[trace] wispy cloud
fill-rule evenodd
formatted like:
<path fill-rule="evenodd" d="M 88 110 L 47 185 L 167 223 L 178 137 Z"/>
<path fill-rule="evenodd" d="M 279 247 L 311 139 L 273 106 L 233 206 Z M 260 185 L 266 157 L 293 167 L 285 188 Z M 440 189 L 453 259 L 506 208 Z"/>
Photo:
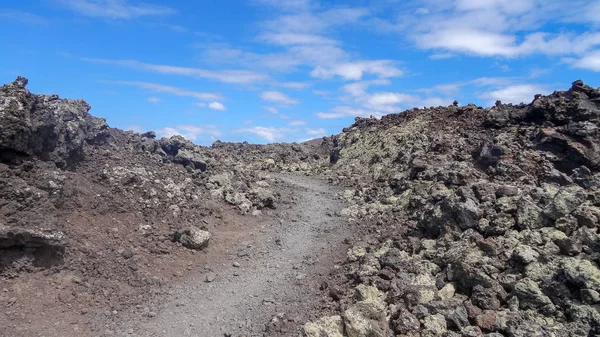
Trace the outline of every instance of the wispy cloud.
<path fill-rule="evenodd" d="M 166 93 L 178 96 L 185 97 L 192 97 L 200 100 L 207 101 L 222 100 L 223 98 L 220 94 L 216 93 L 197 92 L 184 89 L 176 87 L 164 85 L 153 83 L 134 81 L 104 81 L 103 83 L 126 85 L 133 86 L 152 91 L 160 93 Z"/>
<path fill-rule="evenodd" d="M 148 98 L 148 102 L 153 103 L 157 103 L 161 102 L 161 99 L 159 97 L 155 97 L 153 96 Z"/>
<path fill-rule="evenodd" d="M 263 101 L 276 103 L 285 106 L 295 105 L 299 103 L 298 101 L 289 97 L 283 93 L 282 93 L 278 91 L 265 91 L 260 94 L 260 97 Z"/>
<path fill-rule="evenodd" d="M 302 120 L 296 120 L 289 122 L 288 125 L 293 126 L 301 126 L 306 124 L 306 121 Z"/>
<path fill-rule="evenodd" d="M 323 128 L 305 128 L 305 131 L 308 135 L 316 137 L 321 136 L 323 136 L 327 134 L 327 131 Z"/>
<path fill-rule="evenodd" d="M 286 138 L 289 133 L 296 133 L 300 131 L 297 129 L 283 127 L 279 127 L 281 128 L 269 126 L 270 127 L 260 126 L 255 126 L 253 127 L 243 128 L 236 130 L 239 132 L 251 133 L 267 141 L 272 142 L 280 141 Z"/>
<path fill-rule="evenodd" d="M 499 100 L 505 103 L 512 103 L 516 104 L 521 103 L 530 103 L 536 94 L 548 94 L 549 90 L 542 85 L 532 84 L 522 84 L 518 85 L 513 85 L 479 95 L 480 97 L 487 100 L 490 105 Z"/>
<path fill-rule="evenodd" d="M 225 111 L 226 109 L 226 108 L 222 103 L 218 102 L 215 101 L 208 104 L 208 107 L 213 110 L 221 111 Z"/>
<path fill-rule="evenodd" d="M 380 29 L 397 31 L 406 39 L 415 43 L 418 48 L 434 51 L 430 59 L 441 59 L 457 54 L 464 54 L 483 57 L 499 56 L 512 58 L 536 54 L 551 55 L 583 54 L 600 44 L 595 28 L 577 31 L 584 33 L 575 33 L 566 28 L 554 33 L 548 33 L 542 30 L 546 24 L 554 24 L 567 22 L 580 24 L 600 22 L 600 16 L 597 12 L 600 7 L 600 2 L 585 0 L 562 1 L 524 0 L 486 1 L 459 0 L 448 2 L 425 0 L 418 0 L 400 10 L 393 22 L 382 20 L 377 21 Z M 416 10 L 420 15 L 415 15 Z"/>
<path fill-rule="evenodd" d="M 382 117 L 383 113 L 375 111 L 370 111 L 362 109 L 349 106 L 339 106 L 334 108 L 329 112 L 320 112 L 315 114 L 315 116 L 321 119 L 332 119 L 348 117 L 367 117 L 371 116 L 378 117 Z"/>
<path fill-rule="evenodd" d="M 104 64 L 115 65 L 138 70 L 149 71 L 163 74 L 167 74 L 185 76 L 215 80 L 226 83 L 241 84 L 250 84 L 264 82 L 269 79 L 268 75 L 251 71 L 243 70 L 208 70 L 196 68 L 174 66 L 144 63 L 136 60 L 115 60 L 91 58 L 82 58 L 83 61 L 100 64 Z"/>
<path fill-rule="evenodd" d="M 600 50 L 596 50 L 589 53 L 580 58 L 568 58 L 564 59 L 565 62 L 572 65 L 573 67 L 582 69 L 591 70 L 596 72 L 600 72 Z"/>
<path fill-rule="evenodd" d="M 291 89 L 295 89 L 299 90 L 304 89 L 310 86 L 310 83 L 308 82 L 284 82 L 280 84 L 282 85 L 280 86 Z"/>
<path fill-rule="evenodd" d="M 162 29 L 166 29 L 173 32 L 178 33 L 184 33 L 189 32 L 187 28 L 183 26 L 175 24 L 161 23 L 153 22 L 155 23 L 151 23 L 148 25 L 153 26 Z"/>
<path fill-rule="evenodd" d="M 56 0 L 59 4 L 81 15 L 91 17 L 96 17 L 112 19 L 131 19 L 146 16 L 161 16 L 173 14 L 178 12 L 174 9 L 166 6 L 149 4 L 141 2 L 134 2 L 126 0 Z"/>
<path fill-rule="evenodd" d="M 388 60 L 377 60 L 375 61 L 361 61 L 335 64 L 331 66 L 318 66 L 311 72 L 311 76 L 323 79 L 327 79 L 338 76 L 346 80 L 360 80 L 365 74 L 373 74 L 380 78 L 389 78 L 401 76 L 404 72 L 394 65 L 394 61 Z"/>
<path fill-rule="evenodd" d="M 211 140 L 215 140 L 223 135 L 215 125 L 179 125 L 172 127 L 165 127 L 157 131 L 157 134 L 161 137 L 170 137 L 176 135 L 180 135 L 187 139 L 191 141 L 198 141 L 202 136 L 206 137 Z"/>
<path fill-rule="evenodd" d="M 0 9 L 0 19 L 11 22 L 17 22 L 29 25 L 35 25 L 39 26 L 48 24 L 50 21 L 42 16 L 32 13 L 23 11 L 15 10 Z"/>
<path fill-rule="evenodd" d="M 264 107 L 267 111 L 273 114 L 278 114 L 279 112 L 279 111 L 276 107 L 268 106 L 266 107 Z"/>

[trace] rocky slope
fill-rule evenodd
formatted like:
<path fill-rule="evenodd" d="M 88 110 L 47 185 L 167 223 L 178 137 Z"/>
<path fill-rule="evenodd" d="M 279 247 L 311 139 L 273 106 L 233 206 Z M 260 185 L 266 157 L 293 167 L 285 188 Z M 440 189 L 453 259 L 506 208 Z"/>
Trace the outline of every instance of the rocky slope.
<path fill-rule="evenodd" d="M 0 322 L 33 322 L 28 330 L 18 324 L 4 325 L 4 335 L 32 335 L 37 323 L 68 316 L 67 324 L 84 326 L 99 309 L 109 316 L 149 294 L 157 293 L 203 259 L 196 251 L 204 247 L 211 234 L 240 223 L 262 222 L 271 210 L 294 196 L 290 191 L 278 191 L 270 172 L 291 171 L 322 177 L 343 188 L 346 206 L 340 215 L 357 224 L 359 240 L 353 241 L 344 266 L 321 289 L 339 314 L 306 323 L 302 332 L 309 337 L 440 336 L 592 336 L 600 333 L 600 238 L 597 231 L 600 219 L 600 90 L 575 81 L 569 90 L 536 97 L 531 104 L 507 105 L 500 102 L 488 110 L 474 105 L 415 109 L 377 119 L 357 118 L 354 124 L 319 144 L 271 144 L 266 146 L 215 142 L 212 147 L 199 147 L 180 137 L 157 139 L 155 133 L 137 134 L 109 128 L 103 120 L 91 117 L 87 103 L 30 93 L 22 77 L 0 89 L 0 303 L 8 303 L 0 315 Z M 32 309 L 40 305 L 54 311 L 52 319 Z M 57 323 L 48 335 L 61 335 L 63 327 Z M 227 245 L 226 240 L 209 244 Z"/>
<path fill-rule="evenodd" d="M 559 91 L 547 96 L 536 96 L 531 104 L 507 105 L 499 103 L 487 110 L 473 105 L 417 109 L 386 116 L 380 120 L 357 118 L 357 122 L 333 138 L 331 179 L 349 187 L 344 194 L 349 203 L 344 214 L 366 224 L 371 232 L 349 250 L 346 271 L 350 284 L 356 285 L 356 303 L 342 310 L 340 315 L 306 325 L 308 336 L 387 336 L 392 332 L 397 336 L 589 336 L 600 334 L 600 268 L 600 237 L 597 232 L 600 216 L 600 192 L 599 153 L 600 91 L 576 81 L 568 91 Z"/>
<path fill-rule="evenodd" d="M 237 225 L 277 207 L 279 194 L 270 188 L 269 170 L 282 166 L 293 153 L 294 163 L 317 162 L 302 145 L 270 145 L 270 158 L 253 159 L 256 164 L 248 165 L 232 153 L 245 152 L 249 145 L 217 145 L 213 148 L 197 146 L 179 136 L 157 139 L 154 133 L 138 134 L 110 128 L 105 121 L 89 115 L 90 106 L 82 100 L 61 99 L 57 96 L 35 95 L 26 90 L 27 79 L 20 78 L 0 88 L 0 303 L 9 303 L 0 314 L 0 321 L 14 324 L 2 324 L 0 335 L 29 336 L 46 331 L 50 335 L 64 335 L 58 323 L 57 331 L 46 330 L 51 324 L 37 326 L 25 322 L 65 321 L 67 325 L 85 325 L 96 312 L 111 312 L 132 301 L 159 291 L 203 259 L 196 251 L 205 247 L 211 235 Z M 43 316 L 55 311 L 57 315 L 51 318 Z M 215 248 L 226 243 L 214 241 Z M 42 305 L 44 312 L 34 309 Z"/>

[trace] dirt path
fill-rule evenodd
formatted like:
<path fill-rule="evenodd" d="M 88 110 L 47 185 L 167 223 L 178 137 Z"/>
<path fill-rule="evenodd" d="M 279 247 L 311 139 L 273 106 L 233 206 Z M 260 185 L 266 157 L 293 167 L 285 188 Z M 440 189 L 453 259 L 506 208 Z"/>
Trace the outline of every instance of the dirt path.
<path fill-rule="evenodd" d="M 163 336 L 167 337 L 194 336 L 297 336 L 299 327 L 307 320 L 313 318 L 309 314 L 329 309 L 333 306 L 321 286 L 337 263 L 342 262 L 347 246 L 342 243 L 351 233 L 345 220 L 337 215 L 341 207 L 341 201 L 336 197 L 334 188 L 321 181 L 300 175 L 282 174 L 276 176 L 279 180 L 278 188 L 285 198 L 293 201 L 288 204 L 280 205 L 275 213 L 276 219 L 261 224 L 260 235 L 249 236 L 241 239 L 238 247 L 231 247 L 229 258 L 217 267 L 213 266 L 174 287 L 170 296 L 162 301 L 154 313 L 150 307 L 138 306 L 136 315 L 129 318 L 127 323 L 121 323 L 121 332 L 130 336 Z"/>

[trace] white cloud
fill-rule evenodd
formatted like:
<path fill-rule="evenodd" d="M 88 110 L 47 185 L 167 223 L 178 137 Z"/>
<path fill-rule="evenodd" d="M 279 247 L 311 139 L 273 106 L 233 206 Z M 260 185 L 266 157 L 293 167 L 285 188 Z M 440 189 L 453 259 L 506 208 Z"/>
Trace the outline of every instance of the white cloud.
<path fill-rule="evenodd" d="M 180 135 L 187 139 L 191 141 L 197 141 L 202 136 L 207 136 L 210 140 L 215 140 L 222 135 L 216 126 L 212 125 L 203 125 L 199 126 L 195 125 L 181 125 L 177 126 L 171 127 L 166 127 L 161 129 L 156 132 L 161 137 L 170 137 L 176 135 Z"/>
<path fill-rule="evenodd" d="M 331 93 L 329 91 L 323 90 L 313 90 L 313 94 L 320 96 L 327 96 Z"/>
<path fill-rule="evenodd" d="M 148 102 L 153 103 L 157 103 L 161 102 L 161 99 L 159 97 L 155 97 L 153 96 L 148 98 Z"/>
<path fill-rule="evenodd" d="M 178 96 L 187 97 L 191 97 L 206 101 L 213 100 L 220 100 L 224 98 L 218 93 L 211 93 L 190 91 L 185 89 L 164 85 L 152 83 L 145 82 L 131 81 L 113 81 L 104 83 L 112 83 L 116 84 L 125 85 L 135 86 L 144 89 L 150 90 L 156 92 L 163 93 L 167 93 Z"/>
<path fill-rule="evenodd" d="M 547 89 L 540 85 L 532 84 L 518 84 L 509 86 L 480 95 L 480 97 L 487 100 L 491 106 L 495 101 L 499 100 L 505 103 L 511 103 L 515 104 L 522 103 L 530 103 L 536 94 L 546 94 L 550 92 Z"/>
<path fill-rule="evenodd" d="M 395 66 L 393 61 L 389 60 L 377 60 L 373 61 L 361 61 L 335 64 L 328 67 L 318 66 L 311 72 L 311 76 L 323 79 L 328 79 L 337 76 L 347 80 L 359 80 L 366 74 L 372 74 L 382 78 L 388 78 L 401 76 L 403 73 L 400 69 Z"/>
<path fill-rule="evenodd" d="M 306 87 L 310 86 L 310 83 L 306 82 L 283 82 L 285 83 L 281 83 L 281 86 L 286 88 L 293 89 L 299 89 L 297 90 L 308 88 Z"/>
<path fill-rule="evenodd" d="M 164 74 L 186 76 L 216 80 L 224 83 L 245 84 L 261 83 L 266 81 L 270 78 L 264 74 L 252 71 L 244 70 L 207 70 L 203 69 L 144 63 L 134 60 L 115 60 L 91 58 L 82 58 L 83 61 L 94 63 L 116 65 L 133 69 L 148 71 Z"/>
<path fill-rule="evenodd" d="M 251 133 L 270 142 L 274 142 L 279 141 L 286 138 L 289 133 L 295 133 L 299 131 L 297 129 L 285 128 L 286 127 L 278 128 L 277 127 L 253 126 L 255 127 L 243 128 L 236 130 L 239 132 Z"/>
<path fill-rule="evenodd" d="M 591 52 L 582 57 L 577 59 L 571 58 L 565 59 L 565 61 L 573 66 L 573 67 L 583 69 L 591 70 L 596 72 L 600 72 L 600 49 L 595 51 Z"/>
<path fill-rule="evenodd" d="M 441 60 L 450 58 L 454 57 L 454 54 L 450 53 L 436 53 L 438 54 L 433 54 L 428 57 L 429 59 L 434 60 Z"/>
<path fill-rule="evenodd" d="M 321 119 L 331 119 L 349 117 L 371 117 L 369 116 L 377 117 L 381 117 L 383 114 L 380 112 L 374 111 L 370 111 L 358 108 L 347 106 L 340 106 L 332 108 L 330 112 L 320 112 L 315 114 L 315 116 Z"/>
<path fill-rule="evenodd" d="M 225 111 L 226 109 L 226 108 L 222 103 L 218 102 L 215 101 L 208 104 L 208 107 L 213 110 L 221 111 Z"/>
<path fill-rule="evenodd" d="M 593 5 L 587 0 L 559 1 L 527 0 L 490 0 L 486 1 L 464 0 L 448 1 L 426 0 L 414 1 L 421 9 L 418 16 L 414 15 L 415 6 L 408 6 L 396 16 L 396 22 L 376 21 L 380 29 L 398 31 L 422 49 L 433 50 L 434 54 L 429 58 L 436 59 L 450 57 L 455 53 L 459 53 L 484 57 L 499 56 L 511 58 L 535 54 L 558 55 L 581 54 L 600 44 L 598 33 L 588 29 L 578 29 L 574 31 L 569 27 L 556 29 L 558 33 L 550 34 L 542 30 L 546 24 L 600 22 L 600 1 L 595 1 Z"/>
<path fill-rule="evenodd" d="M 288 125 L 293 126 L 301 126 L 306 124 L 306 121 L 302 120 L 296 120 L 289 122 Z"/>
<path fill-rule="evenodd" d="M 343 91 L 353 96 L 360 96 L 364 95 L 369 87 L 373 85 L 387 85 L 391 84 L 391 81 L 386 79 L 377 79 L 379 80 L 363 81 L 355 82 L 348 84 L 344 85 L 342 88 Z"/>
<path fill-rule="evenodd" d="M 305 132 L 310 136 L 318 137 L 321 136 L 325 136 L 327 133 L 327 131 L 323 128 L 305 128 Z"/>
<path fill-rule="evenodd" d="M 267 42 L 272 44 L 288 46 L 289 45 L 316 45 L 323 44 L 327 45 L 336 44 L 338 43 L 336 41 L 319 35 L 314 34 L 290 33 L 268 33 L 261 36 L 261 39 Z"/>
<path fill-rule="evenodd" d="M 294 105 L 299 103 L 298 101 L 289 97 L 283 93 L 276 91 L 265 91 L 260 94 L 260 98 L 263 100 L 267 102 L 272 102 L 280 104 L 285 106 Z"/>
<path fill-rule="evenodd" d="M 278 114 L 279 112 L 277 108 L 276 107 L 268 106 L 266 107 L 264 107 L 267 111 L 273 114 Z"/>
<path fill-rule="evenodd" d="M 129 19 L 147 16 L 159 16 L 177 13 L 174 9 L 169 7 L 157 5 L 152 5 L 142 2 L 132 3 L 126 0 L 58 0 L 58 3 L 75 12 L 81 15 L 91 17 L 99 17 L 113 19 Z"/>

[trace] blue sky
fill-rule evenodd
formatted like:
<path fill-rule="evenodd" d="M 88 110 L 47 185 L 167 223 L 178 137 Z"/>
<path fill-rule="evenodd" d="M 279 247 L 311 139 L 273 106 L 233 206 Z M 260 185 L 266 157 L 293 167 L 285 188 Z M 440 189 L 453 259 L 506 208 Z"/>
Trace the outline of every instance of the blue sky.
<path fill-rule="evenodd" d="M 101 0 L 30 0 L 1 2 L 0 7 L 0 29 L 4 32 L 0 62 L 0 78 L 3 83 L 11 82 L 18 75 L 30 78 L 30 91 L 86 99 L 92 106 L 92 115 L 106 118 L 111 126 L 139 131 L 156 130 L 161 137 L 180 133 L 198 144 L 209 145 L 215 140 L 261 142 L 300 141 L 337 133 L 353 122 L 355 116 L 378 116 L 414 107 L 449 105 L 454 99 L 489 106 L 499 99 L 505 102 L 530 102 L 534 94 L 568 88 L 572 80 L 581 79 L 596 87 L 600 68 L 600 1 L 564 0 L 549 1 L 531 0 L 365 0 L 343 1 L 283 0 L 173 1 Z"/>

